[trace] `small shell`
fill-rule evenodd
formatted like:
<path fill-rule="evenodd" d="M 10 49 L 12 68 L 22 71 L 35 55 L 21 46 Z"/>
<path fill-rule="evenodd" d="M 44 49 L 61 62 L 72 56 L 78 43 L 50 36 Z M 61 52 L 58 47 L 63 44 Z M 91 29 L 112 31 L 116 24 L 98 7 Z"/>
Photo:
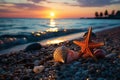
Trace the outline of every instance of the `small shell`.
<path fill-rule="evenodd" d="M 33 70 L 35 73 L 39 73 L 43 71 L 45 67 L 41 65 L 39 66 L 35 66 L 33 69 Z"/>
<path fill-rule="evenodd" d="M 68 50 L 67 63 L 69 63 L 73 61 L 78 59 L 79 58 L 79 54 L 76 52 L 72 50 Z"/>
<path fill-rule="evenodd" d="M 105 58 L 106 51 L 105 53 L 105 51 L 101 49 L 98 49 L 94 51 L 94 56 L 95 54 L 96 58 Z"/>
<path fill-rule="evenodd" d="M 53 57 L 56 62 L 60 62 L 65 63 L 66 61 L 68 50 L 68 48 L 64 46 L 60 46 L 62 47 L 58 47 L 54 52 Z"/>

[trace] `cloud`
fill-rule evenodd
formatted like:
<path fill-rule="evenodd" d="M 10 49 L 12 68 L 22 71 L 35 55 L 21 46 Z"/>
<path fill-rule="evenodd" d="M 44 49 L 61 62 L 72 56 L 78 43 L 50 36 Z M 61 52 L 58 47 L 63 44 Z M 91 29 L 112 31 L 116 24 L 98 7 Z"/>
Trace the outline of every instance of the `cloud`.
<path fill-rule="evenodd" d="M 38 10 L 36 9 L 42 10 L 49 9 L 47 7 L 41 6 L 35 4 L 25 3 L 20 3 L 18 4 L 14 4 L 14 7 L 19 8 L 27 9 L 32 10 Z"/>
<path fill-rule="evenodd" d="M 26 0 L 28 1 L 35 2 L 33 3 L 38 3 L 43 1 L 47 1 L 45 0 Z"/>
<path fill-rule="evenodd" d="M 79 4 L 79 6 L 84 7 L 100 7 L 114 4 L 120 4 L 120 0 L 76 0 Z M 78 6 L 77 4 L 76 6 Z"/>
<path fill-rule="evenodd" d="M 46 10 L 50 9 L 50 8 L 38 5 L 34 4 L 26 3 L 3 3 L 5 4 L 1 3 L 0 4 L 0 12 L 4 13 L 7 12 L 13 13 L 14 12 L 19 12 L 20 10 L 24 10 L 33 11 L 37 10 L 41 11 L 42 10 Z"/>
<path fill-rule="evenodd" d="M 4 9 L 0 9 L 0 12 L 5 13 L 12 12 L 10 10 Z"/>

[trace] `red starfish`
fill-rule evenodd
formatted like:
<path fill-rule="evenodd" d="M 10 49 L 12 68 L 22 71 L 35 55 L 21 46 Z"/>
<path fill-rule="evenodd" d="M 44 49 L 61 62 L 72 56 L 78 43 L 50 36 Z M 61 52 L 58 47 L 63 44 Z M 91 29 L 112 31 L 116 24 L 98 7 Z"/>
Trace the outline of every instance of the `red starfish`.
<path fill-rule="evenodd" d="M 88 33 L 84 41 L 73 41 L 74 43 L 81 47 L 81 52 L 84 54 L 86 54 L 92 57 L 96 60 L 97 60 L 93 53 L 92 54 L 91 49 L 99 47 L 104 45 L 104 43 L 102 42 L 96 43 L 90 40 L 91 35 L 92 31 L 92 30 L 91 26 L 88 31 Z"/>

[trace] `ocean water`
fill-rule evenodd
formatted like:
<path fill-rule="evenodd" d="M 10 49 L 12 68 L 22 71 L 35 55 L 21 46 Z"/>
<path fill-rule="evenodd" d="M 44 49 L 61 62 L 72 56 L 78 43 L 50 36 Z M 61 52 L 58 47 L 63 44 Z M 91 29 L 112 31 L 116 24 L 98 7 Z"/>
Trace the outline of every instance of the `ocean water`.
<path fill-rule="evenodd" d="M 45 45 L 46 44 L 55 44 L 69 40 L 82 36 L 84 32 L 86 32 L 90 26 L 93 28 L 93 32 L 98 31 L 105 29 L 116 27 L 120 26 L 120 20 L 101 19 L 27 19 L 9 18 L 0 18 L 0 51 L 3 50 L 10 48 L 17 46 L 24 44 L 27 44 L 35 42 L 40 42 L 40 43 Z M 18 47 L 17 49 L 21 49 L 21 47 Z M 14 48 L 11 50 L 15 49 L 16 50 L 16 48 Z"/>
<path fill-rule="evenodd" d="M 17 33 L 25 34 L 33 32 L 42 31 L 50 31 L 52 32 L 57 31 L 61 29 L 86 29 L 91 26 L 92 26 L 93 30 L 99 30 L 107 28 L 111 28 L 113 27 L 120 26 L 120 20 L 111 20 L 107 19 L 109 20 L 103 19 L 19 19 L 15 18 L 17 19 L 13 18 L 1 18 L 0 21 L 0 35 L 11 34 L 19 34 Z"/>

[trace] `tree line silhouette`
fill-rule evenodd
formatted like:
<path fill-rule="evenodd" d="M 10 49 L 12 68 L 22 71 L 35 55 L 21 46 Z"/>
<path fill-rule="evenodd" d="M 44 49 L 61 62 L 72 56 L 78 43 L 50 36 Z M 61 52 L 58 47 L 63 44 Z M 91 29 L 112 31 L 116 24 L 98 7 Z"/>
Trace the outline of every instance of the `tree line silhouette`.
<path fill-rule="evenodd" d="M 95 14 L 95 18 L 98 19 L 120 19 L 120 11 L 118 10 L 119 11 L 112 10 L 112 11 L 109 15 L 108 10 L 103 11 L 105 12 L 97 12 L 96 10 Z"/>

